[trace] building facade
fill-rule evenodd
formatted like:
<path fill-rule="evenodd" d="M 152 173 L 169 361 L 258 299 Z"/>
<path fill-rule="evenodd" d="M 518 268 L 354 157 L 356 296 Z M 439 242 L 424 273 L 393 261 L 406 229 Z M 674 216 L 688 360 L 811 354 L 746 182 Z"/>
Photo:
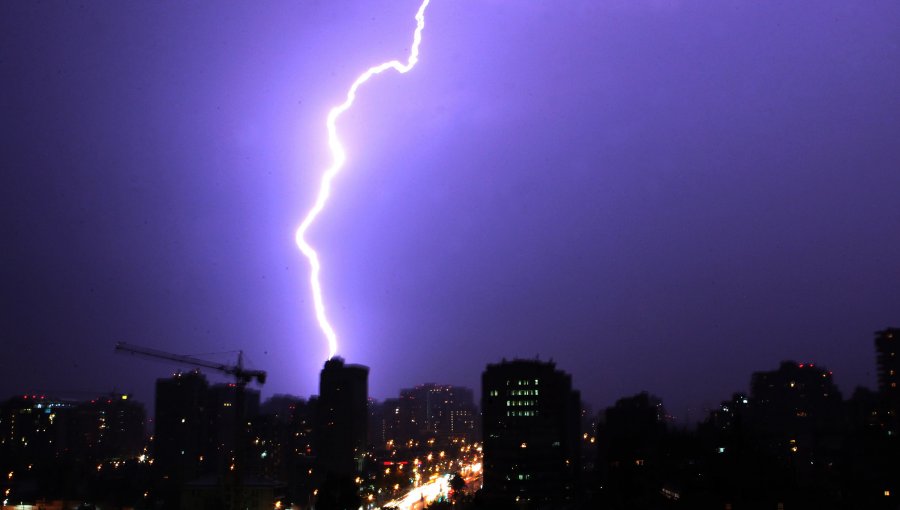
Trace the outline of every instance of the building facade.
<path fill-rule="evenodd" d="M 474 401 L 474 394 L 471 389 L 459 386 L 426 383 L 415 387 L 401 390 L 400 397 L 396 402 L 386 402 L 385 414 L 394 413 L 386 418 L 392 423 L 392 434 L 390 438 L 399 444 L 411 441 L 422 443 L 430 442 L 445 445 L 459 440 L 472 441 L 475 437 L 475 427 L 477 411 Z"/>
<path fill-rule="evenodd" d="M 572 386 L 570 375 L 556 368 L 554 363 L 528 360 L 514 360 L 488 365 L 482 377 L 484 476 L 483 490 L 488 498 L 515 502 L 526 507 L 542 508 L 563 503 L 574 498 L 576 478 L 580 470 L 580 395 Z"/>
<path fill-rule="evenodd" d="M 347 365 L 342 358 L 336 357 L 327 360 L 320 375 L 320 393 L 317 405 L 315 435 L 316 433 L 316 454 L 320 468 L 325 473 L 331 473 L 342 476 L 351 475 L 358 471 L 360 463 L 366 451 L 368 426 L 368 395 L 367 391 L 368 367 L 360 365 Z"/>
<path fill-rule="evenodd" d="M 876 361 L 878 392 L 885 424 L 892 434 L 900 433 L 900 328 L 888 328 L 875 333 Z"/>
<path fill-rule="evenodd" d="M 192 479 L 207 471 L 210 464 L 209 455 L 212 450 L 213 440 L 210 428 L 209 411 L 209 385 L 205 375 L 195 370 L 188 372 L 177 372 L 170 378 L 157 379 L 156 387 L 155 416 L 153 447 L 154 466 L 160 478 L 179 483 Z"/>

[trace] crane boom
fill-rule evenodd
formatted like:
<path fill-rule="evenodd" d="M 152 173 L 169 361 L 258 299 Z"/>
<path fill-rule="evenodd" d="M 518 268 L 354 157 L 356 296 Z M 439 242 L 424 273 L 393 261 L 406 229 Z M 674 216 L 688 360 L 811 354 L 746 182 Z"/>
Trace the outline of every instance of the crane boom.
<path fill-rule="evenodd" d="M 245 413 L 245 386 L 254 379 L 260 384 L 265 384 L 267 374 L 263 370 L 246 370 L 243 366 L 243 354 L 240 350 L 237 365 L 230 365 L 184 355 L 175 354 L 155 349 L 128 344 L 124 342 L 118 342 L 115 346 L 115 352 L 132 354 L 167 360 L 183 364 L 211 369 L 233 376 L 236 380 L 234 414 L 234 444 L 232 462 L 228 472 L 228 476 L 220 487 L 222 500 L 231 503 L 223 508 L 231 510 L 247 508 L 246 491 L 243 482 L 244 459 L 246 458 L 247 438 L 247 428 L 250 424 Z"/>
<path fill-rule="evenodd" d="M 242 351 L 239 355 L 237 366 L 200 359 L 192 356 L 175 354 L 150 348 L 133 345 L 122 342 L 118 342 L 115 346 L 115 351 L 168 360 L 183 364 L 216 370 L 235 377 L 239 383 L 246 384 L 255 379 L 260 384 L 264 384 L 266 380 L 267 375 L 265 371 L 257 370 L 247 370 L 243 368 L 243 356 Z"/>

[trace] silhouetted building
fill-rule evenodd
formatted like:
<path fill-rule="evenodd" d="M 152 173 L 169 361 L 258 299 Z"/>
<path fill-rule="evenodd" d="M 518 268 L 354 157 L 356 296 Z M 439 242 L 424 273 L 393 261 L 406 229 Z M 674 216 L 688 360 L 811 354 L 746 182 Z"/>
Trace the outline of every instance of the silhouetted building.
<path fill-rule="evenodd" d="M 799 363 L 792 361 L 783 361 L 777 370 L 753 373 L 751 381 L 751 398 L 753 414 L 756 419 L 755 428 L 774 435 L 775 439 L 788 441 L 785 449 L 794 452 L 793 448 L 801 448 L 797 444 L 800 435 L 809 436 L 817 436 L 829 427 L 839 424 L 842 410 L 842 397 L 834 382 L 830 371 L 811 363 Z"/>
<path fill-rule="evenodd" d="M 135 401 L 127 394 L 114 393 L 77 404 L 70 414 L 70 419 L 68 447 L 80 458 L 92 461 L 103 461 L 113 459 L 121 460 L 135 458 L 142 454 L 145 444 L 146 426 L 146 414 L 143 405 Z"/>
<path fill-rule="evenodd" d="M 383 401 L 380 406 L 381 408 L 381 437 L 384 443 L 392 441 L 396 444 L 402 443 L 408 439 L 402 432 L 404 429 L 404 418 L 401 414 L 401 400 L 398 398 L 390 398 Z M 386 445 L 381 443 L 380 448 Z"/>
<path fill-rule="evenodd" d="M 575 481 L 580 469 L 580 394 L 572 388 L 571 375 L 555 368 L 555 363 L 527 360 L 514 360 L 488 365 L 482 376 L 484 479 L 483 489 L 486 497 L 515 502 L 533 508 L 550 508 L 563 505 L 574 497 Z"/>
<path fill-rule="evenodd" d="M 367 407 L 368 417 L 367 424 L 368 428 L 367 435 L 367 443 L 370 449 L 383 449 L 386 443 L 384 421 L 384 406 L 373 398 L 369 398 L 367 402 Z"/>
<path fill-rule="evenodd" d="M 463 440 L 470 441 L 474 439 L 476 410 L 472 390 L 465 387 L 427 383 L 416 387 L 401 390 L 398 411 L 400 429 L 399 442 L 413 441 L 422 442 L 433 440 L 439 444 L 447 444 L 454 440 Z"/>
<path fill-rule="evenodd" d="M 672 490 L 664 485 L 664 480 L 660 473 L 664 457 L 663 444 L 666 432 L 666 414 L 662 402 L 658 397 L 643 392 L 631 397 L 619 399 L 614 406 L 606 409 L 597 429 L 597 475 L 601 489 L 600 494 L 605 506 L 616 508 L 651 508 L 658 505 L 663 499 L 663 489 Z"/>
<path fill-rule="evenodd" d="M 893 434 L 900 434 L 900 388 L 898 384 L 900 380 L 900 328 L 888 328 L 881 331 L 876 332 L 875 344 L 878 391 L 885 423 Z"/>
<path fill-rule="evenodd" d="M 367 442 L 367 387 L 368 367 L 360 365 L 346 365 L 342 358 L 335 357 L 326 361 L 320 376 L 320 391 L 316 415 L 316 453 L 320 469 L 325 473 L 332 473 L 343 476 L 348 476 L 356 472 L 366 450 Z"/>
<path fill-rule="evenodd" d="M 209 403 L 209 387 L 206 377 L 198 371 L 178 372 L 170 378 L 158 379 L 156 385 L 155 425 L 153 448 L 154 467 L 162 478 L 178 483 L 194 478 L 204 472 L 211 470 L 209 455 L 212 448 L 213 435 L 211 430 L 208 407 Z"/>
<path fill-rule="evenodd" d="M 65 402 L 42 395 L 24 395 L 11 398 L 0 406 L 0 468 L 7 470 L 17 470 L 30 464 L 35 468 L 43 469 L 57 460 L 59 453 L 66 449 L 70 435 L 69 428 L 72 422 L 68 418 L 75 406 L 73 402 Z"/>
<path fill-rule="evenodd" d="M 234 383 L 212 385 L 209 389 L 207 410 L 210 427 L 210 437 L 212 441 L 209 462 L 220 471 L 230 470 L 230 466 L 237 460 L 244 460 L 247 451 L 238 451 L 235 446 L 235 442 L 240 440 L 245 449 L 249 441 L 250 424 L 253 417 L 259 413 L 260 392 L 247 387 L 243 388 L 243 402 L 239 402 L 239 386 Z"/>
<path fill-rule="evenodd" d="M 897 387 L 900 380 L 900 328 L 888 328 L 881 331 L 876 332 L 875 344 L 876 348 L 876 358 L 878 389 L 883 396 L 896 400 L 900 394 L 900 388 Z"/>
<path fill-rule="evenodd" d="M 308 496 L 313 491 L 311 470 L 315 468 L 312 452 L 312 439 L 315 402 L 288 395 L 276 395 L 264 402 L 260 407 L 260 414 L 252 419 L 252 426 L 248 467 L 248 472 L 268 479 L 284 482 L 288 500 L 302 506 L 308 503 Z"/>
<path fill-rule="evenodd" d="M 656 457 L 659 443 L 666 430 L 665 413 L 662 402 L 658 397 L 643 392 L 632 397 L 619 399 L 614 406 L 606 409 L 603 421 L 599 424 L 597 435 L 601 444 L 601 448 L 605 463 L 614 467 L 625 466 L 646 466 L 649 459 Z"/>
<path fill-rule="evenodd" d="M 4 473 L 0 487 L 1 499 L 25 503 L 71 495 L 96 501 L 102 497 L 104 502 L 122 503 L 126 499 L 133 499 L 134 493 L 123 479 L 140 471 L 138 456 L 144 453 L 144 407 L 124 395 L 117 394 L 86 401 L 65 401 L 43 395 L 22 395 L 0 404 L 0 472 Z"/>

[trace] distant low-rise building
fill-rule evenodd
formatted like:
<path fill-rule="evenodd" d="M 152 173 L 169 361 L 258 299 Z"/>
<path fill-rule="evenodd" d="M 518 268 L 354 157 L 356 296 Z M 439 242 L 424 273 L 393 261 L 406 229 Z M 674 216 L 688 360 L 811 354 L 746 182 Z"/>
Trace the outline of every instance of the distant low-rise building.
<path fill-rule="evenodd" d="M 474 395 L 471 389 L 459 386 L 426 383 L 412 388 L 402 389 L 395 410 L 396 435 L 390 438 L 399 443 L 411 441 L 423 443 L 430 441 L 440 444 L 448 444 L 455 440 L 471 441 L 475 438 L 476 408 L 474 401 Z"/>

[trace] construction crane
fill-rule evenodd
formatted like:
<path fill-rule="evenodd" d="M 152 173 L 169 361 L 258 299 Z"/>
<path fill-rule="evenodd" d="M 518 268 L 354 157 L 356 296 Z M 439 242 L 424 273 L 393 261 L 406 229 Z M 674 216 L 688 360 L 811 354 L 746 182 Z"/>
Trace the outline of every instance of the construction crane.
<path fill-rule="evenodd" d="M 266 371 L 256 370 L 248 370 L 243 367 L 243 351 L 239 351 L 237 365 L 230 365 L 201 359 L 191 356 L 175 354 L 155 349 L 128 344 L 124 342 L 118 342 L 115 346 L 115 352 L 149 357 L 167 360 L 182 364 L 209 369 L 221 372 L 234 377 L 236 385 L 235 400 L 235 438 L 233 463 L 229 471 L 229 477 L 228 484 L 231 488 L 226 488 L 225 492 L 231 494 L 226 508 L 232 510 L 238 510 L 246 507 L 243 488 L 244 449 L 246 445 L 244 440 L 245 400 L 245 386 L 254 380 L 261 385 L 265 383 L 267 376 Z"/>
<path fill-rule="evenodd" d="M 243 369 L 243 351 L 239 351 L 237 365 L 230 365 L 201 359 L 185 355 L 180 355 L 149 348 L 132 345 L 124 342 L 118 342 L 115 347 L 115 351 L 125 353 L 140 355 L 173 361 L 178 363 L 215 370 L 233 376 L 239 385 L 245 386 L 254 379 L 260 384 L 265 384 L 267 375 L 265 371 Z"/>

